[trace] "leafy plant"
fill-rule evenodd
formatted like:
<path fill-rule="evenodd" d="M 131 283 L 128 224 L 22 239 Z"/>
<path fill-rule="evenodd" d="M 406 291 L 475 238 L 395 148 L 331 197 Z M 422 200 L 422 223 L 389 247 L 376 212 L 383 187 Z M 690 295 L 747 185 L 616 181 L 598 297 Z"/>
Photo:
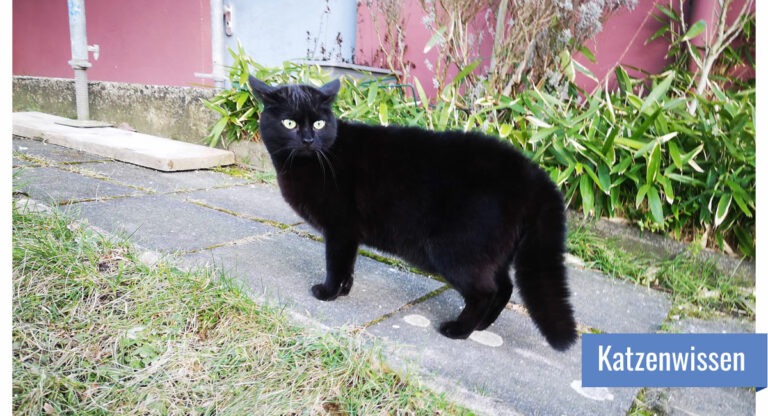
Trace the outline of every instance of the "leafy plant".
<path fill-rule="evenodd" d="M 742 255 L 754 256 L 755 163 L 754 88 L 735 93 L 716 89 L 715 97 L 710 100 L 680 91 L 671 91 L 677 73 L 669 72 L 656 77 L 648 94 L 644 98 L 632 92 L 639 81 L 630 79 L 620 67 L 617 72 L 621 90 L 614 94 L 599 92 L 587 98 L 583 104 L 561 101 L 543 92 L 535 90 L 518 95 L 516 106 L 510 106 L 510 137 L 544 167 L 563 189 L 570 207 L 579 208 L 587 215 L 621 217 L 651 230 L 672 232 L 677 238 L 702 239 L 729 251 L 737 246 Z M 700 104 L 695 115 L 688 114 L 687 99 L 696 99 Z"/>
<path fill-rule="evenodd" d="M 216 146 L 220 143 L 225 147 L 230 143 L 237 141 L 258 141 L 258 115 L 263 108 L 262 104 L 252 96 L 248 87 L 248 75 L 252 74 L 263 81 L 276 84 L 297 83 L 311 83 L 317 85 L 329 80 L 318 65 L 302 65 L 286 61 L 281 68 L 268 68 L 257 63 L 246 54 L 242 45 L 238 44 L 237 50 L 228 50 L 234 60 L 229 72 L 231 88 L 223 90 L 210 100 L 203 100 L 203 104 L 210 109 L 222 116 L 212 128 L 210 133 L 205 140 L 211 147 Z"/>

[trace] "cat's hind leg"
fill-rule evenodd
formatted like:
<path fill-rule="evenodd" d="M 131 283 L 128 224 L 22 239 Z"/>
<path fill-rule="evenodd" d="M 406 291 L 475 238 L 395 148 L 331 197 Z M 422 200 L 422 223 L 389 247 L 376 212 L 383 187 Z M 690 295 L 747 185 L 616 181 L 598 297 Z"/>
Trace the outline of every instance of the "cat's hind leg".
<path fill-rule="evenodd" d="M 439 328 L 440 333 L 449 338 L 456 339 L 464 339 L 468 338 L 478 325 L 478 323 L 483 317 L 486 314 L 490 300 L 490 296 L 486 296 L 470 297 L 464 296 L 465 306 L 456 320 L 443 322 Z"/>
<path fill-rule="evenodd" d="M 467 274 L 454 272 L 444 275 L 449 282 L 457 289 L 464 299 L 465 307 L 455 320 L 444 322 L 440 325 L 439 330 L 444 336 L 455 339 L 467 339 L 471 334 L 483 321 L 492 307 L 497 293 L 497 288 L 493 278 L 493 273 L 483 272 Z"/>
<path fill-rule="evenodd" d="M 505 263 L 496 271 L 495 278 L 495 282 L 498 289 L 485 315 L 475 330 L 485 330 L 497 319 L 506 306 L 510 299 L 513 290 L 513 286 L 509 271 L 510 263 Z"/>

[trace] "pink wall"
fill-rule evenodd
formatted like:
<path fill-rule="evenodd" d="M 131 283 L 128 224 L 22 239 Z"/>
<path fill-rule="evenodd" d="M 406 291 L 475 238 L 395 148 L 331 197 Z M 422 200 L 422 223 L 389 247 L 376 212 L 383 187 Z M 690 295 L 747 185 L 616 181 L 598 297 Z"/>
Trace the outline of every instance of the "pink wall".
<path fill-rule="evenodd" d="M 584 45 L 595 55 L 596 61 L 592 63 L 580 54 L 576 56 L 576 60 L 590 70 L 599 81 L 600 86 L 604 88 L 607 81 L 609 90 L 616 87 L 615 74 L 615 69 L 619 64 L 627 71 L 630 76 L 643 77 L 643 73 L 632 68 L 638 68 L 653 74 L 661 72 L 669 62 L 664 58 L 668 48 L 668 44 L 663 38 L 659 38 L 650 43 L 646 44 L 647 39 L 664 25 L 652 16 L 659 13 L 655 5 L 659 0 L 638 0 L 637 6 L 631 11 L 627 9 L 622 9 L 604 21 L 602 31 Z M 577 77 L 577 84 L 587 91 L 592 92 L 597 88 L 598 83 L 584 75 L 579 73 Z M 663 4 L 670 4 L 665 0 L 660 0 Z"/>
<path fill-rule="evenodd" d="M 86 0 L 86 20 L 88 44 L 99 44 L 101 49 L 99 59 L 88 58 L 93 66 L 86 72 L 89 80 L 109 81 L 148 84 L 185 86 L 211 83 L 193 76 L 195 72 L 209 73 L 211 69 L 211 52 L 209 0 Z M 13 75 L 73 78 L 73 71 L 67 63 L 71 58 L 67 2 L 63 0 L 13 0 Z"/>
<path fill-rule="evenodd" d="M 53 77 L 73 77 L 73 71 L 67 63 L 71 56 L 69 37 L 67 2 L 56 0 L 14 0 L 12 5 L 13 21 L 12 33 L 13 39 L 12 64 L 12 71 L 14 75 L 27 75 Z"/>
<path fill-rule="evenodd" d="M 596 62 L 592 63 L 585 57 L 577 54 L 576 59 L 594 74 L 598 83 L 579 73 L 577 73 L 577 84 L 589 92 L 608 83 L 609 89 L 616 86 L 614 71 L 617 65 L 622 65 L 630 75 L 641 77 L 643 73 L 631 67 L 636 67 L 650 73 L 660 73 L 667 64 L 665 57 L 668 45 L 663 38 L 646 44 L 646 40 L 663 25 L 651 16 L 658 13 L 655 3 L 669 4 L 668 0 L 638 0 L 637 6 L 632 11 L 624 9 L 616 13 L 603 22 L 603 30 L 592 40 L 588 41 L 586 45 L 596 57 Z M 412 64 L 411 74 L 418 79 L 429 95 L 433 95 L 432 79 L 434 74 L 425 63 L 426 59 L 434 64 L 438 55 L 434 49 L 425 55 L 422 51 L 432 35 L 421 21 L 425 14 L 417 0 L 403 0 L 402 15 L 405 20 L 405 28 L 408 44 L 405 57 Z M 355 62 L 361 64 L 382 67 L 387 67 L 381 53 L 377 51 L 379 43 L 370 13 L 364 2 L 360 2 L 358 13 L 358 29 Z M 696 0 L 693 14 L 694 20 L 703 19 L 713 20 L 715 16 L 711 10 L 716 0 Z M 490 35 L 486 35 L 486 44 L 481 47 L 479 54 L 483 60 L 481 67 L 487 67 L 490 59 Z M 733 8 L 739 9 L 744 0 L 737 0 Z M 707 25 L 715 25 L 713 21 Z M 485 27 L 481 23 L 478 27 Z"/>
<path fill-rule="evenodd" d="M 706 39 L 710 39 L 713 35 L 717 17 L 720 8 L 716 0 L 699 0 L 695 6 L 691 13 L 691 22 L 702 20 L 707 21 L 707 30 L 701 35 L 691 42 L 696 45 L 703 46 Z M 731 24 L 737 19 L 738 13 L 744 6 L 746 0 L 734 0 L 730 7 L 726 16 L 726 23 Z M 741 65 L 730 69 L 730 75 L 747 79 L 755 76 L 753 68 Z M 750 13 L 755 13 L 756 1 L 751 4 Z M 737 39 L 734 43 L 743 45 L 744 39 Z M 691 70 L 695 69 L 695 65 L 692 61 L 690 66 Z"/>
<path fill-rule="evenodd" d="M 195 72 L 207 73 L 211 71 L 210 17 L 208 0 L 85 0 L 88 42 L 102 46 L 99 61 L 90 60 L 93 65 L 87 72 L 89 79 L 96 80 L 165 85 L 211 85 L 210 81 L 194 77 Z M 69 33 L 67 8 L 65 0 L 13 0 L 13 75 L 73 78 L 73 72 L 67 62 L 70 58 Z M 636 66 L 654 74 L 664 68 L 667 45 L 660 39 L 646 45 L 645 40 L 661 26 L 651 15 L 655 10 L 654 3 L 661 2 L 668 5 L 667 0 L 639 0 L 634 11 L 623 10 L 604 22 L 602 32 L 586 44 L 598 58 L 594 64 L 582 57 L 576 58 L 594 73 L 602 85 L 614 86 L 613 70 L 620 63 L 632 74 L 637 75 L 630 67 Z M 410 73 L 419 79 L 428 94 L 433 94 L 433 71 L 428 67 L 436 65 L 437 53 L 435 49 L 425 54 L 422 50 L 432 35 L 422 22 L 424 15 L 418 0 L 403 0 L 404 27 L 407 38 L 406 60 L 411 64 Z M 386 68 L 370 13 L 363 1 L 359 1 L 355 63 Z M 711 9 L 716 0 L 696 0 L 692 19 L 715 19 Z M 490 34 L 478 54 L 485 59 L 481 67 L 487 67 L 490 54 Z M 576 81 L 588 91 L 592 91 L 598 84 L 582 75 Z M 478 27 L 483 28 L 483 16 L 478 16 Z M 734 9 L 745 0 L 737 0 Z"/>
<path fill-rule="evenodd" d="M 438 58 L 437 49 L 433 48 L 425 54 L 423 50 L 433 35 L 425 26 L 421 20 L 426 16 L 418 0 L 403 0 L 401 10 L 407 42 L 405 57 L 410 64 L 410 74 L 418 79 L 428 96 L 434 96 L 436 90 L 433 85 L 434 71 Z M 358 16 L 355 63 L 375 67 L 386 68 L 386 61 L 382 53 L 378 51 L 380 44 L 371 13 L 363 0 L 358 5 Z M 486 34 L 484 43 L 480 49 L 480 55 L 485 58 L 482 66 L 487 66 L 490 58 L 492 45 L 490 41 L 490 37 Z M 477 27 L 484 27 L 480 24 L 484 16 L 478 16 Z M 455 69 L 450 69 L 448 79 L 458 71 Z"/>

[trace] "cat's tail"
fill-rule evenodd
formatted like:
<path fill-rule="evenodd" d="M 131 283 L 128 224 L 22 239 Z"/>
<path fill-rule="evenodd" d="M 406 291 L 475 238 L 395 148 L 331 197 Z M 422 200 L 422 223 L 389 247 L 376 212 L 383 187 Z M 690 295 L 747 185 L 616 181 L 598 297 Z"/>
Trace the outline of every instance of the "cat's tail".
<path fill-rule="evenodd" d="M 516 282 L 524 302 L 532 319 L 552 347 L 561 351 L 568 349 L 577 339 L 576 323 L 573 316 L 573 310 L 569 300 L 566 268 L 564 264 L 566 229 L 565 216 L 559 194 L 556 202 L 539 208 L 531 222 L 526 225 L 530 227 L 524 235 L 517 248 L 514 260 Z"/>

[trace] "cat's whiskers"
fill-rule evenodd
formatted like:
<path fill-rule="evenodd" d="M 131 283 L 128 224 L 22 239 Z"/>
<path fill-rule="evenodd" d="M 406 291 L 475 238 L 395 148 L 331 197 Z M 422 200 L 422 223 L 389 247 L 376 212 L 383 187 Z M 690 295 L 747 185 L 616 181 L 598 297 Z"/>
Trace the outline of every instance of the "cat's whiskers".
<path fill-rule="evenodd" d="M 320 166 L 322 174 L 323 182 L 323 187 L 325 187 L 326 183 L 326 173 L 324 164 L 321 156 L 319 151 L 315 151 L 314 154 L 317 161 Z"/>
<path fill-rule="evenodd" d="M 336 173 L 334 168 L 330 157 L 326 153 L 326 152 L 321 149 L 317 149 L 315 152 L 322 170 L 324 183 L 325 185 L 325 174 L 326 170 L 324 165 L 327 163 L 334 185 L 337 185 Z"/>
<path fill-rule="evenodd" d="M 292 168 L 296 153 L 296 149 L 287 146 L 282 149 L 279 150 L 282 151 L 289 151 L 289 153 L 283 165 L 283 168 L 281 174 L 286 174 Z"/>

